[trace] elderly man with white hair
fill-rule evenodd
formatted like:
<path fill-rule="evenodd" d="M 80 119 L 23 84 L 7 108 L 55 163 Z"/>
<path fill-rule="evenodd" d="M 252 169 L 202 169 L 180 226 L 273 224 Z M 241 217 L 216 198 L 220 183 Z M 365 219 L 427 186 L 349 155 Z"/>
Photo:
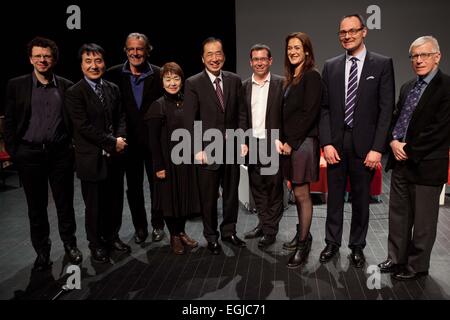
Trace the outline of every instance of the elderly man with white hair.
<path fill-rule="evenodd" d="M 431 36 L 421 36 L 410 45 L 409 56 L 416 77 L 403 85 L 394 115 L 389 138 L 391 150 L 386 170 L 392 169 L 389 210 L 388 259 L 379 264 L 381 272 L 392 272 L 395 280 L 415 280 L 428 274 L 430 263 L 430 256 L 436 236 L 439 208 L 439 196 L 443 185 L 447 180 L 447 172 L 449 159 L 450 129 L 450 77 L 439 70 L 441 55 L 437 40 Z"/>

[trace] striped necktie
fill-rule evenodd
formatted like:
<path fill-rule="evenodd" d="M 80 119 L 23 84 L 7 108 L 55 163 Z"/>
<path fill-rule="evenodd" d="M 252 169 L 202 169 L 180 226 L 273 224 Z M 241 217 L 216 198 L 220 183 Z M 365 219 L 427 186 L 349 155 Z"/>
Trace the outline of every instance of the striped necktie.
<path fill-rule="evenodd" d="M 97 83 L 95 87 L 95 91 L 97 95 L 103 106 L 105 106 L 105 99 L 103 87 L 100 83 Z"/>
<path fill-rule="evenodd" d="M 224 97 L 223 92 L 220 86 L 220 81 L 222 80 L 218 77 L 217 77 L 214 82 L 216 86 L 216 93 L 222 109 L 222 111 L 225 111 L 224 101 Z"/>
<path fill-rule="evenodd" d="M 349 74 L 347 89 L 344 120 L 347 125 L 352 128 L 353 126 L 353 117 L 354 111 L 356 104 L 356 100 L 358 84 L 358 73 L 357 62 L 358 60 L 355 56 L 350 59 L 352 63 Z"/>

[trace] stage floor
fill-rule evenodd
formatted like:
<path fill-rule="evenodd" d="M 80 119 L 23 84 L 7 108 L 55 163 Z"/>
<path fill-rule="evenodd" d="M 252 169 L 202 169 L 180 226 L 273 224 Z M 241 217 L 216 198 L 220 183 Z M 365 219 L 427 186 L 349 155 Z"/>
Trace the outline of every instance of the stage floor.
<path fill-rule="evenodd" d="M 318 203 L 314 207 L 314 215 L 311 230 L 314 239 L 308 263 L 302 268 L 291 271 L 285 267 L 290 253 L 282 249 L 282 243 L 293 238 L 297 221 L 295 208 L 292 204 L 285 210 L 276 243 L 265 250 L 258 249 L 257 240 L 248 240 L 246 248 L 238 249 L 223 244 L 223 254 L 213 257 L 206 248 L 206 242 L 202 236 L 202 224 L 199 218 L 187 222 L 187 233 L 201 242 L 199 248 L 185 255 L 177 256 L 171 253 L 167 235 L 162 242 L 152 243 L 150 237 L 143 246 L 133 243 L 133 228 L 127 203 L 124 210 L 120 237 L 133 248 L 131 255 L 113 255 L 110 264 L 98 265 L 91 261 L 84 230 L 84 206 L 81 196 L 79 182 L 76 178 L 75 208 L 78 227 L 77 231 L 78 243 L 84 257 L 81 267 L 81 288 L 62 293 L 58 299 L 136 299 L 231 300 L 244 299 L 259 300 L 272 299 L 279 300 L 300 299 L 317 300 L 329 299 L 333 300 L 416 299 L 450 299 L 450 197 L 446 197 L 445 205 L 441 206 L 437 236 L 431 259 L 430 276 L 419 280 L 405 283 L 393 281 L 388 274 L 380 274 L 379 288 L 369 288 L 377 285 L 376 275 L 369 273 L 367 268 L 384 260 L 387 254 L 389 174 L 383 174 L 383 192 L 380 197 L 381 203 L 373 203 L 370 207 L 371 215 L 365 251 L 367 262 L 365 269 L 356 269 L 349 264 L 347 245 L 351 210 L 349 202 L 345 204 L 345 215 L 343 241 L 340 254 L 327 264 L 322 264 L 318 261 L 320 252 L 324 246 L 324 229 L 327 205 Z M 50 272 L 33 273 L 31 269 L 35 258 L 35 253 L 30 243 L 26 204 L 23 190 L 18 187 L 17 176 L 7 176 L 7 186 L 0 189 L 0 299 L 52 299 L 60 292 L 68 277 L 63 247 L 58 235 L 53 197 L 49 196 L 49 211 L 52 246 L 51 257 L 54 263 Z M 241 207 L 237 228 L 239 236 L 256 226 L 257 217 Z"/>

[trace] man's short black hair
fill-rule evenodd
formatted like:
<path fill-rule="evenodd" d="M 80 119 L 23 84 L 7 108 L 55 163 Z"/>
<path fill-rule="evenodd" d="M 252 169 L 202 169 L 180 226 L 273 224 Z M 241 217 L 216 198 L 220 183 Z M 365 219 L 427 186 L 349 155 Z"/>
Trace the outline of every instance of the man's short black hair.
<path fill-rule="evenodd" d="M 82 56 L 85 52 L 87 54 L 91 53 L 94 53 L 101 54 L 104 60 L 105 56 L 105 51 L 100 45 L 93 43 L 86 43 L 88 44 L 83 44 L 80 48 L 78 54 L 78 58 L 81 64 L 82 60 Z"/>

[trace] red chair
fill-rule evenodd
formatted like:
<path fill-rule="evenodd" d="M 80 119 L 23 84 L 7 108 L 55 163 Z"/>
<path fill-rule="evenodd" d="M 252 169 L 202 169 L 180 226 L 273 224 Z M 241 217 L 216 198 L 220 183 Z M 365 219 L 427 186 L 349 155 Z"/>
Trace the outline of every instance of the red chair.
<path fill-rule="evenodd" d="M 316 183 L 311 183 L 310 188 L 310 192 L 324 193 L 328 193 L 327 176 L 327 164 L 325 160 L 321 154 L 320 165 L 320 170 L 319 181 L 315 182 Z M 382 167 L 383 166 L 379 165 L 376 170 L 371 182 L 370 189 L 370 196 L 378 197 L 382 192 Z M 347 180 L 346 192 L 348 193 L 351 191 L 350 188 L 349 177 Z"/>
<path fill-rule="evenodd" d="M 3 167 L 4 163 L 11 160 L 10 157 L 10 155 L 5 151 L 0 151 L 0 175 L 2 179 L 3 185 L 4 187 L 5 183 L 5 176 Z"/>
<path fill-rule="evenodd" d="M 4 167 L 4 163 L 12 161 L 11 160 L 11 158 L 9 154 L 5 151 L 0 151 L 0 176 L 2 180 L 3 186 L 7 185 L 6 184 L 6 176 Z M 21 187 L 22 186 L 20 178 L 19 179 L 19 187 Z"/>

